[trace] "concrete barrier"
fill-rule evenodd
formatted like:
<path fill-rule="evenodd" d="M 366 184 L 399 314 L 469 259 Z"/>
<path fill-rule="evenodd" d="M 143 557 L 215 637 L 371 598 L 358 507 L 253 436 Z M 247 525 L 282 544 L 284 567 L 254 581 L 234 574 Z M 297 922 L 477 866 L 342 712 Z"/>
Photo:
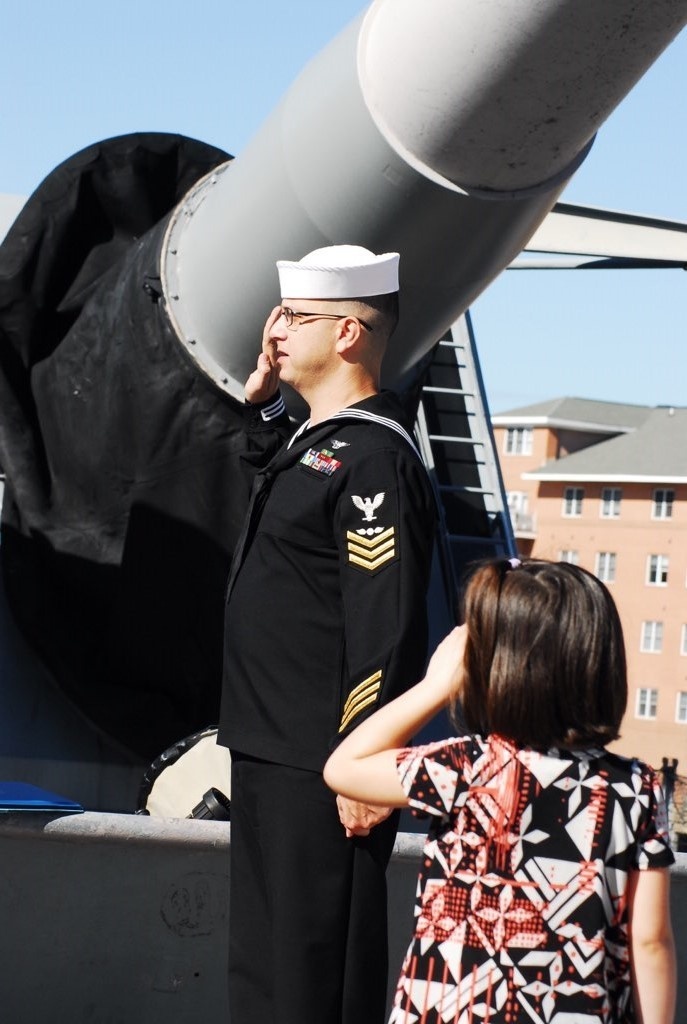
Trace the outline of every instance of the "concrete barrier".
<path fill-rule="evenodd" d="M 230 841 L 229 823 L 89 812 L 59 817 L 35 813 L 10 813 L 0 820 L 0 1016 L 4 1024 L 195 1024 L 227 1024 L 226 937 Z M 410 937 L 415 887 L 423 836 L 400 833 L 389 872 L 390 992 Z M 677 1020 L 687 1020 L 687 985 L 683 973 L 687 956 L 687 854 L 677 854 L 672 899 L 681 974 Z"/>

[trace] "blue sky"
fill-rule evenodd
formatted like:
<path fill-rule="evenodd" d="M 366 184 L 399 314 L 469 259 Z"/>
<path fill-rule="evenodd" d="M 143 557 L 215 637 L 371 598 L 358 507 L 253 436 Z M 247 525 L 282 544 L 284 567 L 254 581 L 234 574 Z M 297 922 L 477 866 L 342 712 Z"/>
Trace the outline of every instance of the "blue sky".
<path fill-rule="evenodd" d="M 179 132 L 219 146 L 237 156 L 299 71 L 348 21 L 368 5 L 354 0 L 266 0 L 250 3 L 214 0 L 192 6 L 176 0 L 123 0 L 107 5 L 97 0 L 0 0 L 0 192 L 28 195 L 59 162 L 90 143 L 119 134 L 143 130 Z M 687 275 L 675 271 L 506 271 L 474 304 L 472 315 L 489 402 L 493 413 L 564 394 L 629 403 L 687 405 Z M 683 32 L 606 122 L 589 156 L 562 196 L 565 201 L 687 221 L 687 132 L 683 101 L 687 79 L 687 32 Z"/>

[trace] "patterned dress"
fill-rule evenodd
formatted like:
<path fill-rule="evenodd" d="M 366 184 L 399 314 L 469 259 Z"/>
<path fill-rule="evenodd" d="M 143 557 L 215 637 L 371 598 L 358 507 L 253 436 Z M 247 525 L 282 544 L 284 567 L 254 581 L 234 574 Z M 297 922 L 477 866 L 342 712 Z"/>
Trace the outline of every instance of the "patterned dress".
<path fill-rule="evenodd" d="M 418 884 L 415 933 L 403 966 L 389 1024 L 626 1024 L 634 1020 L 630 976 L 626 893 L 629 870 L 665 867 L 672 863 L 664 804 L 655 772 L 643 763 L 614 755 L 602 749 L 538 752 L 497 736 L 467 736 L 402 751 L 397 759 L 400 778 L 413 810 L 433 816 Z"/>

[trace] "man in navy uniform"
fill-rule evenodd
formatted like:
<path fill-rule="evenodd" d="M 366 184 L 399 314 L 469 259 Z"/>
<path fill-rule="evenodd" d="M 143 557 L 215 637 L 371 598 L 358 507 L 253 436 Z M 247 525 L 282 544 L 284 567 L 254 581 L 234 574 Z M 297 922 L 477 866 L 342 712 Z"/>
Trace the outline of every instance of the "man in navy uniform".
<path fill-rule="evenodd" d="M 255 478 L 249 511 L 233 562 L 227 593 L 222 709 L 219 738 L 232 755 L 232 821 L 230 915 L 230 1024 L 380 1024 L 385 1014 L 387 977 L 386 869 L 398 822 L 388 809 L 361 805 L 331 794 L 320 775 L 331 748 L 371 712 L 417 681 L 425 665 L 427 638 L 425 602 L 436 518 L 430 484 L 397 397 L 380 389 L 380 369 L 386 346 L 398 319 L 398 253 L 376 255 L 361 247 L 344 245 L 316 250 L 297 262 L 278 261 L 282 303 L 268 316 L 257 366 L 245 385 L 247 460 L 263 467 Z M 310 417 L 293 436 L 278 385 L 281 379 L 293 387 L 309 407 Z"/>

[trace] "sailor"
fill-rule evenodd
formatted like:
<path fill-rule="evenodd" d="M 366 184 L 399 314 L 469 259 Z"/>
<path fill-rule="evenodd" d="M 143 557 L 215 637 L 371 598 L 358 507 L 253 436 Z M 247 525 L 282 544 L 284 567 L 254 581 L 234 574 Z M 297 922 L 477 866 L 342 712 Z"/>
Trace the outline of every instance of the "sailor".
<path fill-rule="evenodd" d="M 255 478 L 249 511 L 234 558 L 227 591 L 220 742 L 232 750 L 232 806 L 229 991 L 231 1024 L 380 1024 L 385 1014 L 387 979 L 386 867 L 393 847 L 398 818 L 388 810 L 333 797 L 321 778 L 331 748 L 375 709 L 420 679 L 427 648 L 426 599 L 436 510 L 430 484 L 398 397 L 379 388 L 382 357 L 398 319 L 398 253 L 377 255 L 360 246 L 338 245 L 316 250 L 300 260 L 277 262 L 282 301 L 268 316 L 257 366 L 245 385 L 247 460 L 267 462 Z M 293 436 L 279 384 L 288 383 L 308 405 L 310 416 Z"/>

